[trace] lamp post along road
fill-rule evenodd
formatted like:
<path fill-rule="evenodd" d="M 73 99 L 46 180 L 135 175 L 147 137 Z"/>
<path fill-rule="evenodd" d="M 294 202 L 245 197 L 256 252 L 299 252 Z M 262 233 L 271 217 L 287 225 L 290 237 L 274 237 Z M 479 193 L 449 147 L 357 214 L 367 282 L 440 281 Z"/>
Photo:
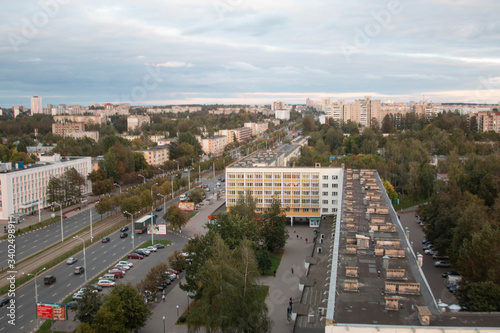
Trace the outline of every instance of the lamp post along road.
<path fill-rule="evenodd" d="M 134 240 L 135 234 L 133 218 L 133 214 L 132 214 L 127 211 L 122 212 L 131 216 L 131 231 L 132 247 L 132 251 L 133 251 L 135 247 L 135 243 Z"/>
<path fill-rule="evenodd" d="M 163 195 L 159 193 L 156 195 L 163 197 L 164 202 L 163 207 L 164 212 L 165 214 L 166 204 L 166 196 L 168 195 Z"/>
<path fill-rule="evenodd" d="M 86 258 L 86 252 L 85 243 L 84 239 L 81 238 L 77 235 L 72 238 L 77 239 L 81 241 L 82 241 L 83 247 L 84 265 L 84 271 L 85 281 L 87 284 L 87 275 Z"/>
<path fill-rule="evenodd" d="M 54 205 L 59 205 L 60 207 L 61 226 L 61 242 L 65 241 L 64 240 L 64 236 L 63 219 L 63 213 L 62 204 L 61 204 L 54 202 L 53 201 L 53 205 L 56 204 Z"/>
<path fill-rule="evenodd" d="M 35 304 L 37 309 L 38 302 L 37 285 L 37 276 L 47 268 L 43 267 L 40 271 L 34 274 L 28 273 L 26 273 L 26 275 L 30 276 L 34 276 L 35 290 Z M 36 327 L 38 330 L 38 316 L 36 315 L 37 322 L 36 323 Z M 24 271 L 22 274 L 25 274 Z"/>
<path fill-rule="evenodd" d="M 154 205 L 155 199 L 153 195 L 153 186 L 158 185 L 158 183 L 156 183 L 151 186 L 151 195 L 153 202 L 152 201 L 151 218 L 151 231 L 152 245 L 154 245 L 154 223 L 155 219 L 154 212 Z"/>

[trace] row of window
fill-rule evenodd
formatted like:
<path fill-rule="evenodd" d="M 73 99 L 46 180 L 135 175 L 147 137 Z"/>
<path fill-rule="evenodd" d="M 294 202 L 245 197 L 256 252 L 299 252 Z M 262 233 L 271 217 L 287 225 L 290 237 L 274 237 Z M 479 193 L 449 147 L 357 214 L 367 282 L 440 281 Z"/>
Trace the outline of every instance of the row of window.
<path fill-rule="evenodd" d="M 259 173 L 240 173 L 236 174 L 232 173 L 228 173 L 227 176 L 228 179 L 263 179 L 261 178 L 268 179 L 319 179 L 319 174 L 315 173 L 314 174 L 304 173 L 290 173 L 284 172 L 286 173 L 263 173 L 265 174 Z M 330 180 L 338 180 L 338 175 L 331 175 L 331 177 L 328 175 L 323 175 L 322 178 L 324 180 L 332 179 Z"/>
<path fill-rule="evenodd" d="M 304 196 L 319 196 L 319 191 L 282 191 L 256 191 L 248 190 L 249 194 L 252 195 L 276 195 L 281 196 L 282 192 L 284 196 L 289 196 L 293 195 L 296 196 L 300 196 L 302 192 L 303 197 Z M 226 192 L 229 194 L 227 195 L 245 195 L 245 191 L 243 190 L 234 191 L 236 190 L 230 190 Z M 338 192 L 331 192 L 332 197 L 333 196 L 338 196 Z M 328 192 L 322 192 L 322 196 L 328 196 Z"/>

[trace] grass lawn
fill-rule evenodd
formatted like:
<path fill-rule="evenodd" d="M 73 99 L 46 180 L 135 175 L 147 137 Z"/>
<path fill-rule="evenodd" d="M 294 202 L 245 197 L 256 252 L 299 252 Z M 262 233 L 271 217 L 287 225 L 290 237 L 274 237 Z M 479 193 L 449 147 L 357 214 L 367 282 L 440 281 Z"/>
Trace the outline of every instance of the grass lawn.
<path fill-rule="evenodd" d="M 271 269 L 263 274 L 261 275 L 273 275 L 273 273 L 275 270 L 277 271 L 281 261 L 284 251 L 285 250 L 281 249 L 273 253 L 270 253 L 270 257 L 272 264 L 272 265 Z"/>
<path fill-rule="evenodd" d="M 259 291 L 258 290 L 259 297 L 259 301 L 260 299 L 263 303 L 264 302 L 269 292 L 269 286 L 264 285 L 260 285 L 259 287 L 258 285 Z"/>
<path fill-rule="evenodd" d="M 429 199 L 423 199 L 416 201 L 410 197 L 408 196 L 400 196 L 399 199 L 400 199 L 400 203 L 396 205 L 393 205 L 394 209 L 397 211 L 418 205 L 422 204 L 429 201 Z"/>
<path fill-rule="evenodd" d="M 195 216 L 199 211 L 195 211 L 197 210 L 190 212 L 189 213 L 189 218 L 191 218 Z"/>

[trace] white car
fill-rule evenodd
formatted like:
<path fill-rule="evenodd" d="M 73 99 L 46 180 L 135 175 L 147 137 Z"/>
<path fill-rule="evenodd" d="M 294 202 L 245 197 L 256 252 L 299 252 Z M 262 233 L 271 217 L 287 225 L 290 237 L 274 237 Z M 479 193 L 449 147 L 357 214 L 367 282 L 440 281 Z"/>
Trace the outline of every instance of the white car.
<path fill-rule="evenodd" d="M 122 264 L 118 264 L 113 267 L 116 267 L 121 268 L 127 271 L 128 269 L 129 271 L 131 267 L 127 265 Z"/>
<path fill-rule="evenodd" d="M 143 249 L 151 252 L 157 252 L 157 248 L 152 246 L 149 246 Z"/>
<path fill-rule="evenodd" d="M 115 282 L 110 280 L 99 280 L 97 284 L 98 285 L 104 287 L 113 287 L 115 286 Z"/>
<path fill-rule="evenodd" d="M 121 264 L 126 265 L 132 267 L 133 267 L 133 264 L 131 262 L 125 261 L 120 261 L 119 260 L 118 265 L 123 265 Z"/>

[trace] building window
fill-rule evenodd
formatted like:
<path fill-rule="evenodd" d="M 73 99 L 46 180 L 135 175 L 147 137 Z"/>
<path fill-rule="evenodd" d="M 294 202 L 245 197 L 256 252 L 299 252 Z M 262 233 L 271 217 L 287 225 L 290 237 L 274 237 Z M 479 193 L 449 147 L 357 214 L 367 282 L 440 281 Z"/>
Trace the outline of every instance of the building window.
<path fill-rule="evenodd" d="M 243 183 L 237 183 L 237 186 L 239 187 L 243 187 L 246 185 Z"/>
<path fill-rule="evenodd" d="M 265 195 L 272 195 L 272 191 L 264 191 Z"/>
<path fill-rule="evenodd" d="M 319 183 L 313 183 L 312 186 L 314 188 L 319 188 Z"/>
<path fill-rule="evenodd" d="M 319 200 L 317 199 L 312 199 L 311 202 L 313 204 L 319 204 Z"/>
<path fill-rule="evenodd" d="M 262 183 L 255 183 L 255 186 L 260 187 L 262 187 Z"/>
<path fill-rule="evenodd" d="M 318 196 L 319 195 L 319 191 L 313 191 L 310 193 L 314 196 Z"/>
<path fill-rule="evenodd" d="M 328 192 L 322 192 L 323 197 L 324 196 L 328 196 Z"/>
<path fill-rule="evenodd" d="M 259 197 L 256 201 L 258 202 L 256 203 L 262 204 L 263 200 L 260 198 Z"/>
<path fill-rule="evenodd" d="M 324 188 L 328 188 L 328 184 L 327 183 L 323 183 L 325 184 L 322 184 L 323 189 Z"/>
<path fill-rule="evenodd" d="M 305 213 L 309 212 L 309 208 L 304 208 L 303 211 Z"/>
<path fill-rule="evenodd" d="M 328 211 L 328 208 L 322 208 L 322 212 L 325 213 L 329 212 Z"/>
<path fill-rule="evenodd" d="M 293 191 L 293 195 L 300 195 L 300 191 Z"/>
<path fill-rule="evenodd" d="M 337 196 L 338 194 L 338 192 L 332 192 L 332 196 Z"/>
<path fill-rule="evenodd" d="M 253 187 L 253 183 L 247 183 L 247 186 L 251 187 L 252 185 Z"/>
<path fill-rule="evenodd" d="M 303 195 L 310 195 L 310 192 L 308 191 L 303 191 Z"/>
<path fill-rule="evenodd" d="M 310 183 L 303 183 L 302 186 L 305 187 L 310 187 Z"/>
<path fill-rule="evenodd" d="M 271 204 L 272 203 L 272 199 L 265 199 L 265 203 L 267 204 Z"/>
<path fill-rule="evenodd" d="M 294 208 L 294 212 L 300 212 L 300 209 L 298 208 Z"/>
<path fill-rule="evenodd" d="M 289 207 L 285 207 L 285 212 L 290 212 L 290 208 Z"/>
<path fill-rule="evenodd" d="M 300 204 L 300 199 L 293 199 L 293 204 Z"/>
<path fill-rule="evenodd" d="M 284 203 L 286 204 L 290 204 L 291 203 L 291 199 L 284 199 Z"/>
<path fill-rule="evenodd" d="M 275 183 L 274 186 L 277 187 L 281 187 L 281 183 Z"/>
<path fill-rule="evenodd" d="M 287 195 L 291 195 L 291 191 L 284 191 L 284 194 Z"/>
<path fill-rule="evenodd" d="M 324 180 L 328 180 L 328 175 L 323 175 L 322 178 Z"/>
<path fill-rule="evenodd" d="M 281 191 L 275 191 L 274 194 L 277 195 L 281 195 Z"/>
<path fill-rule="evenodd" d="M 337 205 L 338 203 L 338 201 L 336 200 L 332 200 L 332 205 Z"/>
<path fill-rule="evenodd" d="M 313 208 L 312 211 L 313 213 L 317 213 L 318 211 L 318 209 L 317 208 Z"/>
<path fill-rule="evenodd" d="M 334 183 L 333 185 L 332 183 L 332 188 L 338 188 L 338 184 Z"/>
<path fill-rule="evenodd" d="M 332 175 L 332 179 L 335 180 L 339 179 L 338 178 L 338 176 L 336 175 Z"/>
<path fill-rule="evenodd" d="M 267 187 L 272 187 L 272 183 L 265 183 L 264 185 Z"/>
<path fill-rule="evenodd" d="M 323 205 L 324 204 L 328 204 L 328 200 L 322 200 Z"/>
<path fill-rule="evenodd" d="M 244 191 L 237 191 L 237 194 L 240 195 L 244 195 Z"/>
<path fill-rule="evenodd" d="M 272 174 L 266 174 L 265 177 L 267 179 L 272 179 Z"/>
<path fill-rule="evenodd" d="M 309 204 L 310 203 L 310 199 L 302 199 L 302 204 Z"/>
<path fill-rule="evenodd" d="M 319 174 L 313 174 L 312 177 L 312 179 L 319 179 Z"/>
<path fill-rule="evenodd" d="M 262 174 L 256 174 L 255 177 L 257 179 L 262 179 Z"/>
<path fill-rule="evenodd" d="M 275 174 L 274 177 L 276 179 L 281 179 L 281 175 L 279 174 Z"/>
<path fill-rule="evenodd" d="M 333 212 L 337 212 L 337 208 L 333 208 L 332 210 Z"/>

